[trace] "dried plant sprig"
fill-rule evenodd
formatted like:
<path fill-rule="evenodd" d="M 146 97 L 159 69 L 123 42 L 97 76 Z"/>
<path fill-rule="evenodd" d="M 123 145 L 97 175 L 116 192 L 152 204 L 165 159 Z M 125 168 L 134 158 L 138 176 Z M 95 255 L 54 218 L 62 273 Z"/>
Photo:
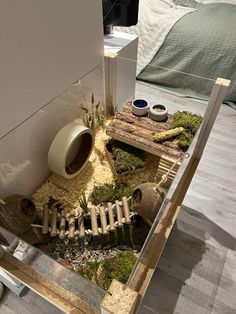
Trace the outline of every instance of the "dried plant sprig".
<path fill-rule="evenodd" d="M 95 131 L 96 125 L 102 126 L 100 127 L 105 128 L 105 123 L 106 121 L 104 113 L 103 115 L 104 110 L 103 106 L 98 101 L 95 106 L 95 98 L 93 93 L 92 92 L 91 99 L 91 105 L 81 104 L 81 109 L 84 110 L 84 121 L 85 125 Z M 90 109 L 87 108 L 91 107 L 90 108 Z"/>
<path fill-rule="evenodd" d="M 105 286 L 104 285 L 106 274 L 105 268 L 104 268 L 102 263 L 100 263 L 97 270 L 96 275 L 96 283 L 101 287 Z"/>
<path fill-rule="evenodd" d="M 89 198 L 87 197 L 86 196 L 85 192 L 83 192 L 81 196 L 78 201 L 79 201 L 79 202 L 81 209 L 85 212 L 83 213 L 87 213 L 89 212 L 89 208 L 88 203 Z"/>

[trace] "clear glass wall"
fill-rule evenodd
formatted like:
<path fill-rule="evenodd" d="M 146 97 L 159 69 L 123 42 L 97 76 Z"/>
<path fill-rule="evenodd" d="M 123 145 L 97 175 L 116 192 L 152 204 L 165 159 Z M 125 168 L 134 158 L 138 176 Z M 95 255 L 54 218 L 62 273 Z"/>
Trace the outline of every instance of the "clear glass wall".
<path fill-rule="evenodd" d="M 106 84 L 113 82 L 113 87 L 109 86 L 109 93 L 113 100 L 118 98 L 111 94 L 122 92 L 124 97 L 123 104 L 111 102 L 104 103 L 103 96 L 103 64 L 75 83 L 60 95 L 24 121 L 0 139 L 0 179 L 1 197 L 11 194 L 21 194 L 31 197 L 40 188 L 40 193 L 36 196 L 38 209 L 40 213 L 38 223 L 42 223 L 42 205 L 50 191 L 52 198 L 60 194 L 60 199 L 73 197 L 73 201 L 80 196 L 84 189 L 88 187 L 91 179 L 93 185 L 110 184 L 116 183 L 116 177 L 108 175 L 113 172 L 105 154 L 99 154 L 102 150 L 101 146 L 106 144 L 107 138 L 96 147 L 96 141 L 102 140 L 96 134 L 95 147 L 89 166 L 76 180 L 68 181 L 51 173 L 47 165 L 47 155 L 49 147 L 56 133 L 64 126 L 70 122 L 81 119 L 84 113 L 82 106 L 100 103 L 105 108 L 112 105 L 116 114 L 116 119 L 122 112 L 125 104 L 126 122 L 131 125 L 124 130 L 124 120 L 115 122 L 118 129 L 134 134 L 133 126 L 137 124 L 138 136 L 144 135 L 144 142 L 152 142 L 155 133 L 147 113 L 145 118 L 137 118 L 132 114 L 131 103 L 127 106 L 127 102 L 133 102 L 133 97 L 128 97 L 135 91 L 125 90 L 126 86 L 130 86 L 126 80 L 135 80 L 135 75 L 131 78 L 127 73 L 132 72 L 137 60 L 117 56 L 115 61 L 116 65 L 112 72 L 108 73 L 105 67 Z M 148 66 L 148 76 L 169 76 L 173 75 L 175 83 L 173 88 L 166 82 L 151 83 L 143 77 L 136 81 L 135 92 L 135 98 L 146 100 L 150 106 L 157 104 L 165 106 L 168 110 L 169 117 L 162 123 L 166 123 L 162 131 L 170 129 L 176 112 L 188 112 L 199 115 L 203 118 L 207 109 L 208 102 L 215 80 L 177 71 L 159 66 Z M 172 138 L 159 144 L 154 149 L 152 155 L 148 149 L 146 154 L 149 161 L 146 166 L 148 174 L 146 177 L 143 171 L 125 178 L 127 185 L 140 184 L 147 181 L 158 183 L 161 178 L 158 173 L 160 157 L 166 156 L 178 161 L 181 166 L 169 174 L 170 183 L 166 188 L 167 194 L 146 239 L 144 246 L 138 248 L 124 242 L 127 235 L 127 230 L 122 233 L 123 240 L 123 247 L 100 246 L 98 250 L 104 250 L 104 260 L 112 256 L 111 251 L 120 252 L 126 251 L 134 254 L 136 260 L 140 261 L 145 248 L 153 233 L 159 221 L 164 208 L 171 198 L 185 170 L 200 133 L 200 128 L 194 136 L 190 147 L 182 149 L 178 144 L 178 138 Z M 98 287 L 98 282 L 86 278 L 56 262 L 62 255 L 56 256 L 55 252 L 45 253 L 49 251 L 41 246 L 40 250 L 34 247 L 32 257 L 29 261 L 22 261 L 39 273 L 80 298 L 99 311 L 101 301 L 105 294 L 105 289 Z M 19 243 L 18 238 L 9 234 L 1 226 L 1 232 L 9 242 L 8 251 L 13 254 L 15 249 Z M 79 243 L 75 248 L 74 257 L 80 255 L 81 247 Z M 183 82 L 193 81 L 193 90 L 189 90 Z M 142 119 L 150 128 L 144 126 L 144 132 L 138 123 Z M 170 169 L 171 165 L 162 168 L 162 174 Z M 32 239 L 24 237 L 25 242 L 35 243 Z M 79 236 L 76 236 L 72 243 L 80 242 Z M 79 182 L 81 178 L 86 181 L 81 187 Z M 71 241 L 67 239 L 67 247 L 69 251 Z M 119 214 L 114 211 L 115 223 Z M 204 85 L 206 91 L 201 95 L 201 89 Z M 74 263 L 69 252 L 70 265 Z M 105 205 L 105 212 L 108 220 L 108 210 Z M 122 75 L 124 67 L 126 67 L 126 75 Z M 103 175 L 100 182 L 98 178 L 99 173 Z M 112 242 L 108 231 L 107 240 Z M 58 239 L 57 246 L 63 246 L 64 241 L 61 245 Z M 116 138 L 122 141 L 122 134 Z M 87 236 L 91 238 L 90 227 Z M 45 190 L 41 187 L 46 181 Z M 127 223 L 123 222 L 124 231 Z M 101 220 L 98 227 L 102 229 Z M 95 162 L 99 159 L 99 166 Z M 101 262 L 100 256 L 97 265 Z M 56 190 L 50 190 L 53 186 Z M 97 250 L 92 248 L 93 253 Z M 198 85 L 196 90 L 194 84 Z M 48 254 L 54 257 L 53 260 Z M 168 118 L 171 122 L 167 123 Z M 132 205 L 130 209 L 132 214 Z"/>

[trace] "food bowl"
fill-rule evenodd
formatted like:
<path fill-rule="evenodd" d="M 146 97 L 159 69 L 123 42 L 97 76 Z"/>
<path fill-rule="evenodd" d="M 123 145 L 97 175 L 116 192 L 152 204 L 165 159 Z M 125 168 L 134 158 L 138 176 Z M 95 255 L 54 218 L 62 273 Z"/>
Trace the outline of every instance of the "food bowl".
<path fill-rule="evenodd" d="M 146 100 L 142 99 L 135 99 L 132 103 L 132 113 L 137 116 L 143 116 L 147 115 L 149 106 L 149 104 Z"/>
<path fill-rule="evenodd" d="M 163 121 L 167 119 L 168 110 L 167 109 L 164 105 L 160 104 L 155 104 L 151 106 L 149 112 L 149 116 L 152 120 L 157 121 Z"/>

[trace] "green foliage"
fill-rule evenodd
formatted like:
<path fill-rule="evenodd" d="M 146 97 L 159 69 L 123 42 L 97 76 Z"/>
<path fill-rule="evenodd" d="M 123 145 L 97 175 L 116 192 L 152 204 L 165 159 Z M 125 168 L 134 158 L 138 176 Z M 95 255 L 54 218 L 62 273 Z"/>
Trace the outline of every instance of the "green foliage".
<path fill-rule="evenodd" d="M 78 201 L 79 201 L 80 206 L 83 211 L 85 212 L 83 213 L 87 213 L 89 212 L 88 203 L 88 199 L 85 194 L 85 192 L 83 192 L 81 196 Z"/>
<path fill-rule="evenodd" d="M 193 139 L 193 135 L 189 132 L 186 131 L 184 132 L 178 137 L 177 144 L 183 151 L 186 151 L 190 145 Z"/>
<path fill-rule="evenodd" d="M 182 127 L 187 130 L 187 131 L 193 135 L 195 135 L 202 121 L 202 117 L 200 115 L 191 113 L 186 111 L 181 112 L 179 111 L 174 114 L 174 121 L 172 125 L 171 124 L 171 129 L 177 128 L 178 127 Z"/>
<path fill-rule="evenodd" d="M 177 143 L 180 148 L 184 151 L 186 151 L 191 143 L 193 137 L 196 133 L 202 121 L 202 117 L 200 115 L 191 113 L 186 111 L 180 112 L 179 111 L 174 114 L 174 121 L 170 128 L 173 129 L 178 127 L 182 127 L 186 130 L 185 131 L 177 137 Z"/>
<path fill-rule="evenodd" d="M 115 257 L 108 259 L 104 261 L 104 267 L 106 270 L 106 276 L 110 285 L 112 279 L 116 279 L 122 283 L 126 283 L 128 279 L 134 265 L 136 261 L 136 257 L 132 252 L 128 251 L 119 253 L 116 257 Z"/>
<path fill-rule="evenodd" d="M 136 256 L 132 252 L 129 251 L 125 252 L 120 252 L 117 256 L 104 260 L 100 262 L 95 261 L 91 262 L 87 262 L 86 266 L 78 270 L 80 274 L 81 274 L 91 280 L 98 285 L 103 288 L 107 290 L 109 287 L 113 279 L 116 279 L 122 283 L 126 283 L 128 279 L 133 267 L 136 260 Z"/>
<path fill-rule="evenodd" d="M 95 120 L 99 126 L 103 128 L 104 129 L 105 129 L 106 123 L 106 117 L 104 113 L 103 112 L 103 108 L 100 104 L 99 102 L 96 106 L 95 115 Z"/>
<path fill-rule="evenodd" d="M 95 118 L 98 125 L 103 129 L 105 129 L 106 125 L 106 116 L 104 114 L 100 113 L 96 113 Z"/>
<path fill-rule="evenodd" d="M 145 161 L 144 163 L 143 157 L 144 159 L 144 152 L 141 150 L 120 142 L 111 140 L 108 144 L 108 150 L 110 149 L 111 152 L 114 158 L 115 164 L 115 168 L 118 174 L 120 174 L 126 171 L 130 171 L 144 167 Z"/>
<path fill-rule="evenodd" d="M 134 188 L 126 185 L 124 184 L 104 184 L 94 188 L 93 192 L 91 194 L 90 199 L 93 204 L 96 205 L 102 204 L 108 202 L 113 202 L 116 200 L 120 200 L 124 196 L 130 197 L 133 193 Z"/>

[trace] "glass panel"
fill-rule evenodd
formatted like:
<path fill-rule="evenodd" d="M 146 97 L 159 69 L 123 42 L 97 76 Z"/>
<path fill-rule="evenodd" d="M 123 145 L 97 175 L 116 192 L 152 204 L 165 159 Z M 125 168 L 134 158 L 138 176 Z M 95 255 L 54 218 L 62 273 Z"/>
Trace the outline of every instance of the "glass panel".
<path fill-rule="evenodd" d="M 147 101 L 149 105 L 149 119 L 150 117 L 150 107 L 159 104 L 163 105 L 168 108 L 169 118 L 179 112 L 187 112 L 194 114 L 203 118 L 207 109 L 208 101 L 215 82 L 214 80 L 178 71 L 171 69 L 167 69 L 163 67 L 149 65 L 147 70 L 151 82 L 140 76 L 136 83 L 135 98 Z M 153 235 L 155 229 L 160 220 L 164 210 L 171 199 L 176 188 L 188 164 L 198 138 L 200 132 L 201 126 L 200 127 L 194 136 L 189 148 L 180 149 L 181 153 L 179 157 L 173 158 L 176 160 L 182 155 L 181 161 L 179 160 L 180 165 L 175 176 L 175 171 L 169 174 L 171 183 L 165 186 L 167 193 L 164 200 L 152 225 L 151 229 L 141 250 L 139 253 L 138 258 L 130 276 L 129 280 L 131 279 L 139 262 L 142 261 L 145 263 L 145 248 Z M 160 166 L 160 162 L 157 157 L 155 171 L 152 182 L 158 183 L 160 180 L 162 175 L 168 172 L 171 167 L 170 163 L 163 171 Z M 117 63 L 123 68 L 132 68 L 137 61 L 122 57 L 117 57 Z M 174 86 L 171 86 L 170 82 L 161 83 L 155 79 L 158 77 L 170 77 L 173 76 Z M 133 102 L 132 91 L 128 90 L 126 92 L 127 97 L 126 102 Z M 118 79 L 123 80 L 122 84 L 123 92 L 125 95 L 124 88 L 127 77 L 123 76 Z M 165 152 L 157 151 L 156 155 L 174 157 Z M 186 90 L 187 82 L 192 80 L 193 90 L 187 89 Z M 133 128 L 132 135 L 135 134 L 135 131 L 140 131 L 139 126 L 137 129 Z M 140 125 L 133 120 L 131 120 L 132 125 Z M 201 94 L 201 87 L 204 86 L 204 95 Z M 156 175 L 156 181 L 155 178 L 155 174 L 158 174 L 158 171 L 161 171 L 161 175 Z M 139 146 L 139 140 L 138 138 L 135 145 Z M 119 80 L 115 88 L 119 88 Z M 144 137 L 148 143 L 149 139 L 144 135 Z M 137 135 L 142 137 L 142 131 Z M 137 121 L 140 119 L 148 119 L 146 118 L 137 118 Z M 194 89 L 195 84 L 199 89 Z M 141 178 L 139 183 L 143 182 Z M 170 124 L 167 129 L 172 126 Z M 127 133 L 129 129 L 127 125 Z M 163 143 L 168 145 L 171 143 Z M 174 148 L 178 150 L 178 146 Z M 119 128 L 118 123 L 116 128 Z M 149 151 L 148 146 L 146 151 Z M 117 111 L 122 111 L 122 109 Z M 127 134 L 125 136 L 129 137 Z"/>
<path fill-rule="evenodd" d="M 38 188 L 40 188 L 51 174 L 47 161 L 48 150 L 53 139 L 58 132 L 66 125 L 74 121 L 81 123 L 84 111 L 81 107 L 91 105 L 92 97 L 97 105 L 98 101 L 103 106 L 104 93 L 103 74 L 103 63 L 76 82 L 57 97 L 34 113 L 1 137 L 0 142 L 0 197 L 4 198 L 9 195 L 19 194 L 28 197 L 32 197 Z M 54 254 L 57 248 L 52 246 L 50 254 L 46 254 L 40 249 L 44 247 L 39 244 L 39 239 L 42 235 L 42 228 L 34 227 L 39 238 L 31 231 L 25 232 L 26 226 L 30 224 L 32 218 L 24 216 L 24 222 L 19 209 L 20 205 L 17 200 L 13 205 L 10 201 L 9 207 L 5 210 L 0 209 L 1 215 L 0 239 L 4 242 L 6 240 L 5 246 L 8 251 L 19 259 L 25 264 L 29 265 L 36 271 L 50 280 L 56 283 L 61 287 L 66 289 L 86 302 L 92 307 L 98 310 L 100 309 L 100 303 L 105 294 L 105 291 L 77 272 L 71 270 L 71 264 L 63 259 L 61 259 Z M 36 202 L 37 211 L 36 226 L 42 224 L 42 208 L 38 207 L 44 202 Z M 19 237 L 8 231 L 9 228 L 19 234 Z M 47 247 L 48 239 L 44 239 L 44 246 Z M 78 247 L 75 246 L 73 254 L 76 255 Z M 54 256 L 55 260 L 49 256 Z M 56 244 L 60 245 L 60 241 Z"/>
<path fill-rule="evenodd" d="M 140 260 L 144 249 L 154 230 L 166 205 L 171 198 L 189 161 L 185 153 L 191 155 L 200 131 L 195 135 L 189 149 L 188 144 L 196 130 L 190 130 L 196 126 L 181 125 L 189 131 L 180 137 L 183 132 L 157 143 L 153 140 L 153 136 L 161 131 L 167 131 L 173 127 L 173 115 L 179 111 L 187 111 L 194 114 L 204 116 L 214 80 L 158 66 L 149 66 L 147 75 L 158 76 L 157 84 L 151 83 L 143 77 L 135 82 L 136 60 L 122 56 L 122 52 L 117 56 L 107 57 L 105 61 L 106 99 L 104 104 L 103 97 L 103 64 L 75 83 L 64 92 L 2 137 L 0 141 L 0 185 L 2 197 L 15 193 L 33 197 L 39 216 L 33 226 L 35 233 L 19 235 L 28 243 L 35 246 L 35 257 L 27 262 L 32 268 L 81 298 L 97 309 L 106 291 L 97 286 L 108 288 L 104 266 L 99 267 L 101 261 L 112 259 L 122 253 L 128 253 L 121 262 L 128 266 L 128 275 L 135 269 L 134 262 Z M 109 153 L 109 146 L 105 152 L 105 146 L 108 140 L 102 128 L 95 135 L 95 147 L 86 168 L 76 177 L 68 180 L 50 172 L 47 163 L 47 155 L 51 142 L 60 129 L 69 123 L 88 117 L 87 113 L 97 114 L 96 123 L 102 126 L 104 122 L 104 116 L 100 111 L 96 112 L 97 106 L 103 107 L 108 114 L 113 106 L 117 118 L 125 112 L 123 120 L 112 120 L 114 134 L 120 130 L 118 141 L 124 141 L 124 132 L 129 133 L 135 138 L 135 124 L 138 132 L 136 146 L 142 142 L 141 148 L 147 151 L 144 159 L 149 160 L 136 171 L 129 173 L 133 166 L 120 176 L 119 170 L 114 172 L 114 162 Z M 168 171 L 168 182 L 164 187 L 167 192 L 151 227 L 146 223 L 151 221 L 145 218 L 146 213 L 138 215 L 131 210 L 126 218 L 127 213 L 124 203 L 121 211 L 122 204 L 114 201 L 121 201 L 122 196 L 127 196 L 129 206 L 132 193 L 136 186 L 147 181 L 157 183 Z M 58 204 L 53 201 L 62 203 L 64 208 L 57 207 L 58 211 L 64 209 L 69 212 L 83 207 L 85 219 L 83 240 L 77 225 L 75 232 L 71 231 L 81 216 L 77 213 L 71 213 L 65 221 L 66 239 L 61 240 L 57 237 L 60 231 L 61 217 L 55 215 L 55 237 L 44 244 L 38 244 L 37 233 L 42 236 L 43 214 L 46 204 L 51 207 L 49 212 L 53 218 L 53 210 Z M 136 107 L 143 110 L 145 101 L 149 103 L 149 111 L 143 119 L 132 114 L 131 103 L 134 98 L 144 100 Z M 163 106 L 168 109 L 169 116 L 157 125 L 149 116 L 150 106 L 160 105 L 156 111 L 158 115 L 164 111 Z M 95 284 L 70 269 L 66 269 L 55 260 L 73 267 L 74 271 L 81 270 L 84 260 L 88 260 L 92 263 L 83 273 L 98 284 Z M 127 278 L 127 272 L 119 274 L 113 272 L 110 276 L 125 282 Z M 104 194 L 98 188 L 110 186 L 109 199 L 102 201 Z M 92 225 L 93 205 L 97 205 L 98 212 L 95 216 L 97 228 Z M 117 191 L 114 186 L 120 183 L 129 189 L 128 194 L 122 190 Z M 173 74 L 174 87 L 166 80 Z M 160 158 L 164 155 L 168 157 L 164 163 L 160 164 Z M 1 228 L 1 232 L 8 240 L 10 235 Z M 8 242 L 18 244 L 18 238 L 14 237 Z M 171 168 L 177 159 L 181 167 Z M 100 192 L 91 199 L 91 195 L 97 188 Z M 192 79 L 192 90 L 185 85 Z M 116 231 L 112 232 L 112 217 L 114 217 L 114 227 Z M 163 84 L 158 80 L 162 77 L 166 77 Z M 63 278 L 57 275 L 63 269 Z M 109 208 L 108 202 L 112 202 L 113 208 Z M 76 152 L 72 151 L 70 156 L 75 156 Z M 107 220 L 107 225 L 104 224 L 104 215 Z M 70 231 L 73 239 L 68 239 Z M 91 114 L 88 120 L 91 127 Z M 91 203 L 86 202 L 89 195 Z M 86 249 L 83 247 L 85 237 Z M 196 99 L 188 98 L 195 95 Z M 124 107 L 129 100 L 129 106 Z M 85 212 L 89 206 L 90 212 Z M 13 255 L 16 249 L 11 249 Z M 204 93 L 200 92 L 204 86 Z"/>
<path fill-rule="evenodd" d="M 100 303 L 105 295 L 105 291 L 92 283 L 91 281 L 75 272 L 70 269 L 66 268 L 63 264 L 58 263 L 53 259 L 36 248 L 30 245 L 18 237 L 8 231 L 2 227 L 0 227 L 1 242 L 6 242 L 2 246 L 6 251 L 21 261 L 25 264 L 32 267 L 34 271 L 35 271 L 49 280 L 55 283 L 60 287 L 65 289 L 92 307 L 98 310 L 100 309 Z M 57 290 L 53 292 L 58 293 Z"/>

